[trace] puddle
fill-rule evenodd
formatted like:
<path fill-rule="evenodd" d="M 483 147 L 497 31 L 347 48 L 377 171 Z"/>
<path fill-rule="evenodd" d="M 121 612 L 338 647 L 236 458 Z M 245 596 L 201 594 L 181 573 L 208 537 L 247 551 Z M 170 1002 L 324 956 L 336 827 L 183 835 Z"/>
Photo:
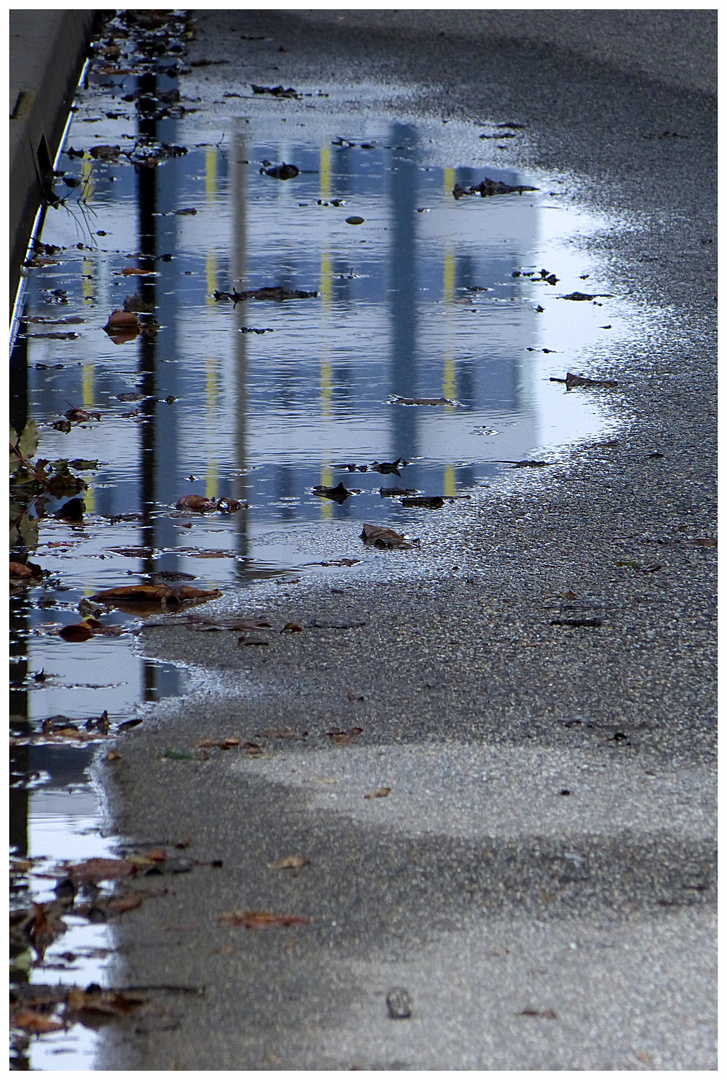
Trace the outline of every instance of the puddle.
<path fill-rule="evenodd" d="M 452 500 L 511 480 L 517 461 L 557 461 L 559 449 L 613 431 L 602 392 L 571 392 L 553 379 L 588 370 L 634 336 L 637 314 L 625 298 L 610 295 L 582 239 L 614 224 L 576 206 L 562 179 L 498 167 L 496 143 L 479 140 L 479 128 L 420 119 L 403 121 L 371 109 L 342 115 L 318 98 L 279 101 L 249 90 L 208 110 L 175 102 L 175 91 L 199 85 L 165 75 L 141 74 L 132 61 L 130 70 L 91 68 L 57 165 L 59 206 L 47 211 L 35 265 L 28 270 L 18 311 L 11 365 L 11 422 L 18 433 L 34 422 L 39 434 L 26 453 L 60 476 L 59 487 L 12 499 L 11 558 L 39 565 L 43 579 L 14 587 L 11 599 L 11 753 L 12 855 L 35 860 L 30 870 L 13 878 L 13 906 L 46 900 L 48 863 L 113 854 L 88 772 L 95 752 L 107 753 L 104 712 L 112 735 L 149 703 L 184 691 L 184 672 L 140 657 L 133 644 L 139 614 L 104 610 L 98 619 L 111 634 L 69 643 L 57 631 L 99 610 L 81 604 L 99 590 L 154 581 L 223 591 L 300 573 L 357 574 L 375 565 L 377 555 L 358 540 L 364 521 L 411 533 L 432 510 L 405 507 L 391 489 Z M 112 932 L 82 920 L 15 978 L 39 982 L 105 983 Z M 41 1036 L 16 1047 L 18 1068 L 91 1068 L 94 1035 L 71 1033 Z M 125 306 L 149 309 L 123 342 L 102 328 Z M 467 189 L 484 179 L 538 190 L 454 199 L 455 184 Z M 174 508 L 189 494 L 234 501 L 203 515 Z M 315 294 L 282 300 L 235 296 L 267 287 Z M 284 181 L 265 171 L 293 163 L 298 174 Z M 85 504 L 73 518 L 58 513 L 74 497 Z M 343 483 L 341 502 L 314 493 Z M 61 716 L 80 732 L 48 733 Z M 564 299 L 576 291 L 596 297 L 582 302 Z"/>

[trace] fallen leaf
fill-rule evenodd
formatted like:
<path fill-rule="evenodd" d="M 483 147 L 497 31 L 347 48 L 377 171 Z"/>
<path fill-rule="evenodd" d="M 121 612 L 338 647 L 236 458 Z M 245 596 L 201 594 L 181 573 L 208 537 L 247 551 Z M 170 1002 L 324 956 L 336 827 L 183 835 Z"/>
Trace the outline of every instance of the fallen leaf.
<path fill-rule="evenodd" d="M 144 1004 L 146 999 L 138 994 L 113 990 L 90 989 L 84 990 L 73 986 L 69 991 L 66 998 L 66 1012 L 79 1019 L 88 1014 L 99 1018 L 123 1016 Z"/>
<path fill-rule="evenodd" d="M 250 929 L 261 930 L 283 926 L 293 926 L 306 925 L 309 921 L 306 917 L 293 915 L 282 915 L 264 911 L 247 911 L 232 911 L 224 914 L 216 920 L 219 925 L 243 925 Z"/>
<path fill-rule="evenodd" d="M 579 598 L 577 594 L 571 590 L 567 590 L 561 593 L 561 598 L 567 601 L 573 601 Z"/>
<path fill-rule="evenodd" d="M 356 738 L 363 733 L 363 729 L 359 727 L 354 727 L 344 731 L 339 729 L 335 729 L 326 733 L 334 742 L 341 744 L 350 744 Z"/>
<path fill-rule="evenodd" d="M 294 622 L 287 622 L 281 631 L 281 633 L 289 632 L 291 633 L 302 632 L 302 627 L 298 624 Z"/>
<path fill-rule="evenodd" d="M 300 171 L 296 166 L 284 162 L 279 166 L 275 166 L 265 169 L 260 169 L 261 173 L 280 180 L 286 180 L 297 177 Z"/>
<path fill-rule="evenodd" d="M 390 793 L 391 789 L 390 787 L 381 787 L 369 793 L 364 796 L 365 799 L 373 799 L 386 797 Z"/>
<path fill-rule="evenodd" d="M 302 856 L 293 855 L 282 859 L 276 862 L 267 863 L 268 868 L 275 870 L 292 869 L 298 869 L 310 865 L 310 860 Z"/>
<path fill-rule="evenodd" d="M 43 574 L 42 568 L 36 564 L 30 563 L 25 564 L 17 562 L 9 561 L 9 577 L 26 581 L 31 579 L 42 580 Z"/>
<path fill-rule="evenodd" d="M 717 539 L 710 537 L 702 538 L 687 539 L 685 542 L 688 546 L 717 547 Z"/>
<path fill-rule="evenodd" d="M 164 605 L 171 604 L 180 604 L 187 600 L 207 600 L 221 595 L 221 590 L 204 590 L 186 585 L 172 587 L 163 583 L 122 586 L 105 590 L 91 596 L 90 600 L 106 604 L 117 604 L 121 602 L 145 603 L 154 602 Z"/>
<path fill-rule="evenodd" d="M 401 476 L 399 469 L 404 467 L 408 464 L 403 458 L 399 458 L 394 462 L 382 462 L 374 461 L 371 466 L 371 470 L 384 474 L 392 473 L 398 476 Z"/>
<path fill-rule="evenodd" d="M 328 498 L 342 504 L 353 492 L 345 488 L 342 481 L 335 487 L 320 485 L 313 488 L 313 494 L 323 498 Z"/>
<path fill-rule="evenodd" d="M 551 1019 L 556 1019 L 556 1013 L 551 1009 L 540 1010 L 532 1009 L 526 1009 L 521 1011 L 518 1015 L 529 1016 Z"/>
<path fill-rule="evenodd" d="M 131 875 L 137 872 L 139 864 L 131 860 L 99 857 L 94 857 L 84 862 L 68 865 L 57 870 L 76 881 L 97 883 Z"/>
<path fill-rule="evenodd" d="M 106 755 L 106 760 L 110 761 L 114 761 L 121 760 L 122 755 L 117 752 L 113 750 Z"/>
<path fill-rule="evenodd" d="M 261 638 L 243 635 L 238 638 L 238 646 L 269 646 L 271 641 Z"/>
<path fill-rule="evenodd" d="M 365 219 L 361 217 L 356 215 L 351 216 L 346 218 L 346 223 L 353 225 L 359 225 L 364 223 Z"/>
<path fill-rule="evenodd" d="M 419 405 L 434 406 L 443 405 L 454 406 L 458 403 L 453 400 L 442 397 L 436 398 L 414 398 L 395 396 L 392 399 L 392 404 L 399 404 L 409 406 Z"/>
<path fill-rule="evenodd" d="M 63 415 L 70 421 L 79 423 L 88 421 L 92 419 L 101 420 L 101 414 L 98 412 L 94 412 L 88 411 L 82 408 L 72 407 Z"/>
<path fill-rule="evenodd" d="M 82 642 L 87 640 L 94 635 L 94 627 L 90 624 L 96 620 L 85 620 L 78 624 L 72 624 L 62 627 L 58 635 L 65 640 L 71 642 Z"/>
<path fill-rule="evenodd" d="M 176 504 L 176 509 L 181 510 L 188 510 L 194 512 L 203 513 L 217 509 L 217 502 L 213 499 L 209 499 L 201 495 L 195 494 L 189 494 L 180 498 Z"/>
<path fill-rule="evenodd" d="M 38 1035 L 65 1029 L 66 1025 L 59 1021 L 53 1020 L 34 1010 L 25 1009 L 11 1014 L 11 1027 L 22 1030 L 30 1034 Z"/>
<path fill-rule="evenodd" d="M 269 94 L 276 97 L 298 98 L 300 95 L 294 88 L 290 87 L 286 89 L 281 85 L 274 87 L 267 87 L 254 84 L 250 84 L 254 94 L 258 95 L 263 94 Z"/>
<path fill-rule="evenodd" d="M 121 148 L 116 145 L 97 145 L 89 151 L 91 157 L 101 160 L 111 161 L 115 162 L 118 158 L 121 152 Z"/>
<path fill-rule="evenodd" d="M 457 182 L 453 190 L 453 196 L 457 200 L 464 196 L 471 195 L 479 195 L 482 197 L 492 196 L 500 194 L 509 194 L 516 193 L 521 195 L 527 191 L 537 191 L 537 188 L 526 185 L 516 185 L 512 186 L 500 181 L 495 181 L 489 178 L 486 178 L 477 185 L 473 185 L 468 188 L 463 187 Z"/>
<path fill-rule="evenodd" d="M 236 737 L 229 737 L 217 740 L 208 738 L 197 742 L 196 746 L 200 748 L 207 748 L 216 747 L 225 750 L 240 746 L 240 739 Z"/>
<path fill-rule="evenodd" d="M 412 540 L 401 534 L 387 527 L 375 525 L 364 524 L 361 535 L 365 543 L 382 549 L 395 548 L 405 548 L 410 549 L 419 544 L 419 540 Z"/>

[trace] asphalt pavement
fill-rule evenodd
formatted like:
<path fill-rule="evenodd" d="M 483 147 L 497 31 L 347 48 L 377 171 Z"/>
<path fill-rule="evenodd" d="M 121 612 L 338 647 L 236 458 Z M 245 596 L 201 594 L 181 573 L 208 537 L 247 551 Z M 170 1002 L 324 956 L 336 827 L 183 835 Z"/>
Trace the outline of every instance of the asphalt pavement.
<path fill-rule="evenodd" d="M 449 513 L 446 548 L 436 523 L 424 529 L 417 575 L 400 576 L 402 552 L 383 552 L 377 577 L 314 581 L 222 598 L 204 612 L 264 614 L 278 627 L 294 621 L 303 631 L 278 634 L 267 649 L 241 649 L 235 633 L 192 633 L 181 626 L 149 627 L 140 646 L 147 655 L 186 662 L 194 673 L 188 696 L 162 703 L 116 745 L 121 758 L 98 765 L 110 799 L 110 827 L 137 847 L 162 845 L 190 870 L 157 880 L 167 890 L 120 921 L 116 985 L 180 987 L 157 993 L 155 1010 L 108 1029 L 100 1067 L 112 1069 L 716 1069 L 716 11 L 197 11 L 188 60 L 231 59 L 231 65 L 193 67 L 180 86 L 206 106 L 242 84 L 345 88 L 350 114 L 406 85 L 407 108 L 443 118 L 525 124 L 508 161 L 570 174 L 580 202 L 618 217 L 625 227 L 592 240 L 620 294 L 659 308 L 658 329 L 591 373 L 619 371 L 612 409 L 621 426 L 618 437 L 575 449 L 545 477 L 529 475 L 509 494 L 483 493 Z M 306 919 L 261 930 L 217 921 L 229 912 L 274 912 Z M 232 738 L 264 747 L 260 757 L 240 746 L 195 757 L 198 741 Z M 407 990 L 410 1016 L 396 1015 L 395 987 Z"/>

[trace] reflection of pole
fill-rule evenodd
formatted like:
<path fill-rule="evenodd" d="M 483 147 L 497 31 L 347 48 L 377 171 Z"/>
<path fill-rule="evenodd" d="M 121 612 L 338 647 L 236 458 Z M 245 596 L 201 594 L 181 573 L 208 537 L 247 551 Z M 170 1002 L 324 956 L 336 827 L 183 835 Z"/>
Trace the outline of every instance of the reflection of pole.
<path fill-rule="evenodd" d="M 415 208 L 417 195 L 416 132 L 411 125 L 393 124 L 391 134 L 391 144 L 408 149 L 397 151 L 396 165 L 392 170 L 391 211 L 392 219 L 389 290 L 391 295 L 392 341 L 390 392 L 403 396 L 417 396 L 416 346 L 417 314 Z M 416 409 L 391 409 L 393 424 L 392 456 L 400 455 L 409 458 L 417 455 Z"/>
<path fill-rule="evenodd" d="M 321 296 L 322 316 L 321 350 L 320 357 L 320 398 L 321 416 L 324 421 L 331 418 L 333 376 L 328 347 L 329 335 L 326 324 L 329 315 L 332 296 L 332 269 L 330 251 L 321 249 L 321 267 L 319 291 Z M 331 196 L 331 146 L 324 146 L 320 153 L 320 197 L 323 201 Z M 333 506 L 327 499 L 320 499 L 321 518 L 325 520 L 332 518 Z M 320 484 L 326 487 L 333 486 L 333 474 L 330 468 L 322 466 Z"/>
<path fill-rule="evenodd" d="M 235 433 L 235 472 L 232 496 L 242 502 L 246 501 L 248 492 L 246 443 L 248 410 L 246 335 L 239 332 L 239 327 L 244 325 L 247 305 L 244 300 L 236 305 L 233 317 L 238 330 L 234 335 L 233 359 L 234 363 Z M 231 239 L 230 279 L 233 286 L 244 280 L 246 274 L 247 232 L 246 197 L 245 145 L 243 131 L 244 120 L 239 118 L 235 124 L 228 167 L 228 171 L 233 213 L 233 235 Z M 249 549 L 248 526 L 248 509 L 242 509 L 235 516 L 238 533 L 238 555 L 247 556 Z"/>
<path fill-rule="evenodd" d="M 138 339 L 138 355 L 143 421 L 138 427 L 140 435 L 140 461 L 139 466 L 140 488 L 141 544 L 153 552 L 155 545 L 155 531 L 152 513 L 155 503 L 156 399 L 155 344 L 154 335 L 141 334 Z M 140 165 L 136 167 L 137 185 L 140 268 L 152 274 L 156 269 L 157 244 L 156 227 L 156 168 Z M 157 127 L 155 118 L 138 111 L 138 128 L 140 141 L 156 139 Z M 154 666 L 145 662 L 143 667 L 145 701 L 156 699 L 156 679 Z M 155 277 L 139 277 L 141 300 L 155 308 L 156 300 Z M 138 77 L 140 98 L 147 97 L 153 102 L 156 98 L 156 78 L 152 73 Z M 155 569 L 151 555 L 143 560 L 144 571 L 150 574 Z"/>
<path fill-rule="evenodd" d="M 213 430 L 216 420 L 219 390 L 218 367 L 219 361 L 217 357 L 207 354 L 205 365 L 206 378 L 205 385 L 205 406 L 207 413 L 207 419 Z M 205 189 L 207 204 L 214 203 L 217 191 L 217 154 L 215 149 L 209 148 L 205 155 Z M 217 262 L 214 247 L 209 247 L 206 256 L 206 303 L 208 307 L 215 306 L 214 294 L 217 289 Z M 214 455 L 209 455 L 205 465 L 205 494 L 207 498 L 212 499 L 226 495 L 227 491 L 218 491 L 219 478 L 217 461 Z"/>
<path fill-rule="evenodd" d="M 452 318 L 451 306 L 455 299 L 456 269 L 454 252 L 450 244 L 446 244 L 444 255 L 443 297 L 447 332 L 443 361 L 442 396 L 450 400 L 456 399 L 457 394 L 456 371 L 451 344 Z M 450 496 L 456 495 L 456 481 L 455 470 L 451 462 L 446 462 L 444 469 L 443 494 Z M 452 190 L 454 183 L 454 169 L 444 169 L 444 182 L 445 194 Z M 454 406 L 445 406 L 446 412 L 453 412 Z"/>

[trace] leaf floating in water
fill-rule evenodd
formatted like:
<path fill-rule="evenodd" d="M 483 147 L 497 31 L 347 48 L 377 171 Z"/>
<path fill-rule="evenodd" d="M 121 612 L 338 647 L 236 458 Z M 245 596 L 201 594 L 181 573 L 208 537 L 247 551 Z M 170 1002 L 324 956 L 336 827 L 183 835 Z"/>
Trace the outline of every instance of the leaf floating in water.
<path fill-rule="evenodd" d="M 313 488 L 313 494 L 320 497 L 330 499 L 341 504 L 354 492 L 345 488 L 341 481 L 336 487 L 328 487 L 323 485 L 319 485 Z"/>
<path fill-rule="evenodd" d="M 610 298 L 614 294 L 588 294 L 577 291 L 572 292 L 559 298 L 574 301 L 581 301 L 588 302 L 596 300 L 598 298 Z"/>
<path fill-rule="evenodd" d="M 209 499 L 203 496 L 196 494 L 190 494 L 180 498 L 176 504 L 176 509 L 181 510 L 187 510 L 198 513 L 202 513 L 217 509 L 217 504 L 214 499 Z"/>
<path fill-rule="evenodd" d="M 500 181 L 495 181 L 489 178 L 485 178 L 480 184 L 465 188 L 457 183 L 453 190 L 453 197 L 458 200 L 464 196 L 475 195 L 479 195 L 484 198 L 485 197 L 503 194 L 511 194 L 516 193 L 520 195 L 527 191 L 536 191 L 540 189 L 526 185 L 509 185 Z"/>
<path fill-rule="evenodd" d="M 261 174 L 267 175 L 273 178 L 281 180 L 286 180 L 297 177 L 300 171 L 295 165 L 283 163 L 279 166 L 274 166 L 266 169 L 264 168 L 260 170 Z"/>
<path fill-rule="evenodd" d="M 455 406 L 459 403 L 455 401 L 444 397 L 434 398 L 413 398 L 398 396 L 394 396 L 391 400 L 391 404 L 399 404 L 409 406 L 421 405 L 430 406 L 436 406 L 440 405 Z"/>
<path fill-rule="evenodd" d="M 417 489 L 393 488 L 385 488 L 381 487 L 379 491 L 381 498 L 391 497 L 412 496 L 417 495 Z"/>
<path fill-rule="evenodd" d="M 365 543 L 382 549 L 397 548 L 411 549 L 421 542 L 417 539 L 413 540 L 387 527 L 367 524 L 363 524 L 361 537 Z"/>
<path fill-rule="evenodd" d="M 554 377 L 550 377 L 549 381 L 565 383 L 567 390 L 577 387 L 596 386 L 607 388 L 612 388 L 618 386 L 618 382 L 614 380 L 598 380 L 592 379 L 569 372 L 564 379 Z"/>
<path fill-rule="evenodd" d="M 235 304 L 240 301 L 250 299 L 282 301 L 292 299 L 299 299 L 317 297 L 319 292 L 293 289 L 287 289 L 281 286 L 265 287 L 254 290 L 246 290 L 241 292 L 233 291 L 232 293 L 215 290 L 213 296 L 215 300 L 228 299 L 232 300 Z"/>
<path fill-rule="evenodd" d="M 398 476 L 401 476 L 399 469 L 406 467 L 407 463 L 403 458 L 399 458 L 394 462 L 382 462 L 374 461 L 371 467 L 372 470 L 383 474 L 387 474 L 392 473 Z"/>
<path fill-rule="evenodd" d="M 346 218 L 346 223 L 353 225 L 359 225 L 364 223 L 365 219 L 359 216 L 353 215 Z"/>
<path fill-rule="evenodd" d="M 111 313 L 103 329 L 115 344 L 123 344 L 134 340 L 140 332 L 140 324 L 136 312 L 117 309 Z"/>
<path fill-rule="evenodd" d="M 222 595 L 220 590 L 204 590 L 186 585 L 172 587 L 163 583 L 122 586 L 105 590 L 91 596 L 89 600 L 111 605 L 116 605 L 124 603 L 158 603 L 164 605 L 171 605 L 180 604 L 189 600 L 208 600 Z"/>

